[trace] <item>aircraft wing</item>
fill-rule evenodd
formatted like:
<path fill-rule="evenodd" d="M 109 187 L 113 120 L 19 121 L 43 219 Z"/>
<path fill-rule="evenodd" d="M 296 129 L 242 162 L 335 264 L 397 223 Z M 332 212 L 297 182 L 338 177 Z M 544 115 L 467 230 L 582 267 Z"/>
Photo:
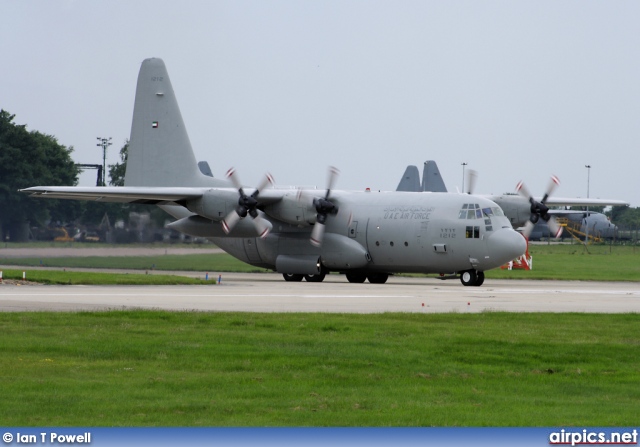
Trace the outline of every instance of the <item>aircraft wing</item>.
<path fill-rule="evenodd" d="M 548 197 L 546 201 L 546 205 L 555 206 L 629 206 L 629 202 L 622 200 L 601 199 L 585 198 L 570 198 Z"/>
<path fill-rule="evenodd" d="M 225 200 L 237 201 L 238 191 L 232 188 L 181 187 L 79 187 L 57 186 L 37 186 L 19 190 L 19 191 L 35 197 L 57 199 L 68 199 L 107 202 L 150 204 L 165 204 L 171 202 L 177 203 L 197 199 L 207 195 L 213 195 Z M 285 191 L 275 190 L 266 190 L 261 192 L 258 201 L 266 205 L 275 203 L 281 200 L 284 195 Z M 251 194 L 254 190 L 246 188 L 247 194 Z"/>
<path fill-rule="evenodd" d="M 56 186 L 38 186 L 19 190 L 34 197 L 57 199 L 69 199 L 93 201 L 108 202 L 131 203 L 154 204 L 166 202 L 176 202 L 199 198 L 204 194 L 207 188 L 171 187 L 78 187 Z"/>

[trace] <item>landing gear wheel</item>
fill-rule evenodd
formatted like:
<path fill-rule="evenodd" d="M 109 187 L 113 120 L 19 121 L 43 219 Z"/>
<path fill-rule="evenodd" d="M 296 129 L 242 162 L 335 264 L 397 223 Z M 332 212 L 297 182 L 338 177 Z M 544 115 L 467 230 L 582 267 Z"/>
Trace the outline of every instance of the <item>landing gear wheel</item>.
<path fill-rule="evenodd" d="M 305 280 L 308 282 L 322 282 L 325 278 L 326 275 L 323 271 L 323 273 L 311 275 L 304 275 Z"/>
<path fill-rule="evenodd" d="M 478 287 L 482 285 L 484 281 L 485 277 L 484 272 L 478 271 L 477 274 L 476 282 L 475 282 L 474 286 L 478 286 Z"/>
<path fill-rule="evenodd" d="M 366 274 L 357 272 L 348 272 L 345 274 L 348 281 L 348 282 L 353 283 L 364 283 L 367 278 Z"/>
<path fill-rule="evenodd" d="M 298 282 L 302 281 L 303 277 L 303 275 L 301 274 L 288 274 L 284 273 L 283 276 L 284 280 L 288 282 Z"/>
<path fill-rule="evenodd" d="M 367 276 L 368 280 L 371 284 L 382 284 L 386 283 L 387 279 L 388 279 L 389 275 L 385 273 L 372 273 Z"/>
<path fill-rule="evenodd" d="M 468 270 L 463 272 L 462 272 L 460 276 L 461 283 L 465 286 L 475 286 L 477 281 L 477 272 L 474 270 Z"/>

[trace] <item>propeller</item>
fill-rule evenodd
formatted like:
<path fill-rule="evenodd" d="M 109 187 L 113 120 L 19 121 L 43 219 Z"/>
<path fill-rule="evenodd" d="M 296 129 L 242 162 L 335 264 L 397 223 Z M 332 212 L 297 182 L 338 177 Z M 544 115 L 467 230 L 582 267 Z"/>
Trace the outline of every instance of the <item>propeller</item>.
<path fill-rule="evenodd" d="M 233 167 L 227 171 L 226 177 L 230 179 L 236 189 L 238 189 L 239 197 L 237 208 L 229 213 L 222 222 L 222 226 L 225 233 L 229 234 L 235 225 L 248 214 L 250 215 L 258 233 L 261 238 L 265 238 L 270 230 L 270 225 L 261 217 L 257 209 L 258 203 L 257 198 L 262 190 L 270 184 L 274 183 L 273 177 L 267 173 L 265 177 L 255 190 L 250 196 L 245 193 Z"/>
<path fill-rule="evenodd" d="M 541 217 L 547 224 L 551 233 L 557 238 L 561 235 L 563 228 L 557 222 L 554 216 L 549 213 L 549 209 L 546 205 L 546 201 L 555 189 L 560 183 L 559 179 L 555 176 L 551 176 L 551 179 L 546 191 L 541 201 L 537 202 L 521 180 L 516 187 L 516 190 L 519 194 L 528 199 L 531 205 L 530 210 L 531 213 L 529 219 L 526 224 L 523 232 L 526 237 L 529 237 L 533 228 Z"/>
<path fill-rule="evenodd" d="M 313 228 L 310 239 L 311 244 L 317 247 L 321 247 L 324 234 L 326 222 L 329 215 L 336 215 L 338 212 L 338 208 L 334 203 L 330 201 L 330 194 L 339 173 L 338 169 L 334 167 L 330 167 L 327 182 L 327 188 L 325 196 L 320 198 L 313 198 L 313 205 L 317 211 L 316 222 Z"/>
<path fill-rule="evenodd" d="M 472 169 L 468 169 L 466 172 L 466 176 L 467 191 L 468 194 L 473 194 L 474 192 L 478 177 L 478 173 L 477 171 Z"/>

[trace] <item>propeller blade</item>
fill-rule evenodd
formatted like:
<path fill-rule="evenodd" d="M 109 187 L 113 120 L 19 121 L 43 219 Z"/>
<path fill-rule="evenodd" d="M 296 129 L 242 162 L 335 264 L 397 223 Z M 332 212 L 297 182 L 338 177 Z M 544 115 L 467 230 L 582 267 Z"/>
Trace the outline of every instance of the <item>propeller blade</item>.
<path fill-rule="evenodd" d="M 274 184 L 274 180 L 271 174 L 267 173 L 260 184 L 257 187 L 252 196 L 255 197 L 266 187 L 271 184 L 272 185 Z"/>
<path fill-rule="evenodd" d="M 559 224 L 554 216 L 551 216 L 548 222 L 547 223 L 550 233 L 556 239 L 560 237 L 563 231 L 563 227 Z"/>
<path fill-rule="evenodd" d="M 325 227 L 325 225 L 317 222 L 314 226 L 312 231 L 310 240 L 311 244 L 317 247 L 321 247 L 323 238 Z"/>
<path fill-rule="evenodd" d="M 525 185 L 523 181 L 521 181 L 517 184 L 516 188 L 516 192 L 517 192 L 524 197 L 528 199 L 532 198 L 532 196 L 528 189 Z"/>
<path fill-rule="evenodd" d="M 227 171 L 226 176 L 233 184 L 236 189 L 241 190 L 242 190 L 242 186 L 236 172 L 235 168 L 231 168 Z"/>
<path fill-rule="evenodd" d="M 472 194 L 474 193 L 476 182 L 477 184 L 478 173 L 476 170 L 470 169 L 468 170 L 467 171 L 467 183 L 468 187 L 467 190 L 468 194 Z"/>
<path fill-rule="evenodd" d="M 526 238 L 528 240 L 532 231 L 535 226 L 535 224 L 530 221 L 527 221 L 523 230 L 522 233 Z"/>
<path fill-rule="evenodd" d="M 560 183 L 559 179 L 554 175 L 552 175 L 548 186 L 544 196 L 540 203 L 544 204 L 548 198 L 550 196 Z"/>
<path fill-rule="evenodd" d="M 237 212 L 235 209 L 228 214 L 222 222 L 222 226 L 223 230 L 226 234 L 229 234 L 233 228 L 238 222 L 241 218 L 241 217 Z"/>
<path fill-rule="evenodd" d="M 256 217 L 252 219 L 257 231 L 260 238 L 266 238 L 266 237 L 271 230 L 271 224 L 266 220 L 259 215 L 256 216 Z"/>
<path fill-rule="evenodd" d="M 335 167 L 331 166 L 330 165 L 327 183 L 327 192 L 326 196 L 327 198 L 329 194 L 331 190 L 332 190 L 338 175 L 340 171 Z"/>

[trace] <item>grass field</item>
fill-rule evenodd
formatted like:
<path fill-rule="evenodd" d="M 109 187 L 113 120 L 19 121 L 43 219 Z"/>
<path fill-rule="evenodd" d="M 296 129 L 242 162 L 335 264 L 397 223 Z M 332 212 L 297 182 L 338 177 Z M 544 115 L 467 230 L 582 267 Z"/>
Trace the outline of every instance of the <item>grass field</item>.
<path fill-rule="evenodd" d="M 582 245 L 531 245 L 528 250 L 533 259 L 533 271 L 510 271 L 497 269 L 486 272 L 486 277 L 493 278 L 540 279 L 602 281 L 640 281 L 640 248 L 633 246 L 623 246 L 591 245 L 586 248 Z"/>
<path fill-rule="evenodd" d="M 0 411 L 4 426 L 580 426 L 636 426 L 640 396 L 639 315 L 539 314 L 378 314 L 374 315 L 210 313 L 143 311 L 64 313 L 0 313 L 0 392 Z"/>
<path fill-rule="evenodd" d="M 636 426 L 640 397 L 640 315 L 508 313 L 456 314 L 275 314 L 141 311 L 113 311 L 103 312 L 49 313 L 0 313 L 0 411 L 4 426 L 578 426 Z M 634 247 L 582 246 L 533 245 L 529 250 L 534 259 L 534 271 L 489 271 L 487 277 L 640 281 L 640 251 Z M 225 254 L 199 254 L 149 257 L 42 259 L 44 265 L 114 268 L 220 271 L 256 271 Z M 126 284 L 204 282 L 196 279 L 169 276 L 49 271 L 35 267 L 27 271 L 28 279 L 57 284 Z M 4 277 L 22 278 L 22 270 L 4 270 Z M 12 261 L 24 266 L 25 260 L 0 259 L 2 264 Z M 40 258 L 29 261 L 40 266 Z"/>

